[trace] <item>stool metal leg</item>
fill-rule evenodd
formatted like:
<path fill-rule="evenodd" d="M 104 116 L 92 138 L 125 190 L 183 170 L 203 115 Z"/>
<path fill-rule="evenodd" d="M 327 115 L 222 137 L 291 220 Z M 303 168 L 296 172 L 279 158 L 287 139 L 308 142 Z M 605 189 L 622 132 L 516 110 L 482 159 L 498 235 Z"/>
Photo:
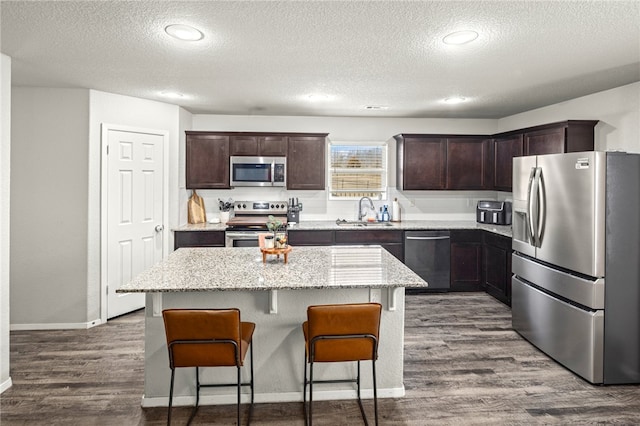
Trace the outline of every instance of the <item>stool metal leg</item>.
<path fill-rule="evenodd" d="M 312 426 L 312 422 L 313 414 L 312 415 L 313 407 L 313 361 L 311 361 L 310 364 L 310 370 L 309 387 L 310 391 L 309 392 L 309 421 L 308 426 Z"/>
<path fill-rule="evenodd" d="M 187 422 L 187 425 L 190 425 L 194 418 L 198 410 L 199 406 L 199 397 L 201 385 L 200 386 L 199 375 L 199 367 L 195 367 L 196 369 L 196 402 L 191 414 Z"/>
<path fill-rule="evenodd" d="M 241 425 L 240 420 L 240 415 L 241 393 L 241 369 L 240 365 L 237 365 L 237 423 L 235 423 L 239 426 Z"/>
<path fill-rule="evenodd" d="M 376 373 L 375 362 L 375 358 L 371 361 L 372 363 L 373 387 L 374 399 L 374 407 L 375 421 L 375 425 L 378 426 L 378 413 L 377 394 Z"/>
<path fill-rule="evenodd" d="M 173 393 L 175 371 L 175 370 L 176 369 L 171 369 L 170 393 L 169 396 L 168 413 L 167 422 L 167 426 L 170 426 L 171 422 L 172 399 Z"/>
<path fill-rule="evenodd" d="M 306 398 L 307 392 L 307 361 L 306 354 L 305 352 L 304 364 L 304 368 L 303 389 L 303 413 L 305 420 L 305 425 L 309 424 L 308 423 L 308 415 Z"/>

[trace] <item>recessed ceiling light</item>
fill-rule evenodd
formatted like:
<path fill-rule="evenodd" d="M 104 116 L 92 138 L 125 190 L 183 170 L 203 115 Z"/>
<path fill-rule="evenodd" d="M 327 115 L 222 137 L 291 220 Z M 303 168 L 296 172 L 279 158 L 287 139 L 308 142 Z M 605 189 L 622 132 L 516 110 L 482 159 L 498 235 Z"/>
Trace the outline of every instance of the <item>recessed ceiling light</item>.
<path fill-rule="evenodd" d="M 323 94 L 310 94 L 306 97 L 310 100 L 313 101 L 320 101 L 327 100 L 329 99 L 329 95 Z"/>
<path fill-rule="evenodd" d="M 165 32 L 171 36 L 180 40 L 187 41 L 196 41 L 200 40 L 204 38 L 204 34 L 197 29 L 187 25 L 179 24 L 173 24 L 165 27 Z"/>
<path fill-rule="evenodd" d="M 458 104 L 466 101 L 467 99 L 463 97 L 449 97 L 443 100 L 445 101 L 442 102 L 449 104 Z"/>
<path fill-rule="evenodd" d="M 449 34 L 442 39 L 445 44 L 456 45 L 460 45 L 468 43 L 478 38 L 479 34 L 477 32 L 470 30 L 460 31 L 454 32 Z"/>
<path fill-rule="evenodd" d="M 164 92 L 160 92 L 160 95 L 167 98 L 176 99 L 181 99 L 185 97 L 182 93 L 173 92 L 169 91 L 162 91 Z"/>

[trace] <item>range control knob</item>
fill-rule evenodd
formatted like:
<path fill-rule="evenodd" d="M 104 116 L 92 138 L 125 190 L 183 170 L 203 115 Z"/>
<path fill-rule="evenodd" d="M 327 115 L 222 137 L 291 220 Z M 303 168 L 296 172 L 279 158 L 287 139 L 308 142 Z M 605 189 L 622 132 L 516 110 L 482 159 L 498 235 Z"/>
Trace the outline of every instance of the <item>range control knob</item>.
<path fill-rule="evenodd" d="M 274 206 L 272 203 L 270 206 L 273 210 Z"/>

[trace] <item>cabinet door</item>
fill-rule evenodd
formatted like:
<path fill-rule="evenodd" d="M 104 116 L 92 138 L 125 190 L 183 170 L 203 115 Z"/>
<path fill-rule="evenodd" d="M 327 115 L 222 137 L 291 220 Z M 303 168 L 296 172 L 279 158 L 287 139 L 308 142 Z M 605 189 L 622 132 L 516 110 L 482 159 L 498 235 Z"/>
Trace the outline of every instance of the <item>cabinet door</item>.
<path fill-rule="evenodd" d="M 565 153 L 565 126 L 557 128 L 553 128 L 530 132 L 524 134 L 524 155 L 539 155 L 559 153 Z"/>
<path fill-rule="evenodd" d="M 401 188 L 405 190 L 426 190 L 433 189 L 437 190 L 446 188 L 446 166 L 447 160 L 446 143 L 446 139 L 442 138 L 428 138 L 405 138 L 403 143 L 401 175 L 397 177 L 403 181 L 399 183 Z"/>
<path fill-rule="evenodd" d="M 287 156 L 288 138 L 285 136 L 273 136 L 262 136 L 258 138 L 258 149 L 259 155 L 266 156 Z"/>
<path fill-rule="evenodd" d="M 514 157 L 518 157 L 523 155 L 523 134 L 493 140 L 494 164 L 494 189 L 498 190 L 512 192 L 512 176 L 513 166 L 512 161 Z"/>
<path fill-rule="evenodd" d="M 404 263 L 404 244 L 398 243 L 392 243 L 390 244 L 381 244 L 382 247 L 399 260 Z"/>
<path fill-rule="evenodd" d="M 230 189 L 229 162 L 229 137 L 220 135 L 210 134 L 186 134 L 186 189 Z"/>
<path fill-rule="evenodd" d="M 491 158 L 489 154 L 490 146 L 490 140 L 471 138 L 451 138 L 447 140 L 447 189 L 488 189 L 491 187 L 490 178 L 490 168 Z"/>
<path fill-rule="evenodd" d="M 326 137 L 290 137 L 288 143 L 287 170 L 287 189 L 292 190 L 296 189 L 305 190 L 325 190 L 325 169 Z"/>
<path fill-rule="evenodd" d="M 258 137 L 254 136 L 231 136 L 230 143 L 230 155 L 237 156 L 255 156 L 259 155 L 258 141 Z"/>
<path fill-rule="evenodd" d="M 450 291 L 479 291 L 482 287 L 482 236 L 481 231 L 456 231 L 452 230 L 450 235 L 451 237 L 451 279 Z"/>
<path fill-rule="evenodd" d="M 501 236 L 486 232 L 485 235 L 483 251 L 484 283 L 486 292 L 506 304 L 510 305 L 511 295 L 511 238 Z"/>

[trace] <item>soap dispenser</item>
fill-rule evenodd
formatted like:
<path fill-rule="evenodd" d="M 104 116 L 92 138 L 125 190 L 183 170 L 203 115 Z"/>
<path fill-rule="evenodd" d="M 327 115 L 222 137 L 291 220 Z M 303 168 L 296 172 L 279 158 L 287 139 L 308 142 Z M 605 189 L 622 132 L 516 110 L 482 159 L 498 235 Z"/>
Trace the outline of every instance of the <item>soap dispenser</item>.
<path fill-rule="evenodd" d="M 381 218 L 383 222 L 389 222 L 390 220 L 389 212 L 388 210 L 388 206 L 386 205 L 384 205 L 382 213 L 382 218 Z"/>

